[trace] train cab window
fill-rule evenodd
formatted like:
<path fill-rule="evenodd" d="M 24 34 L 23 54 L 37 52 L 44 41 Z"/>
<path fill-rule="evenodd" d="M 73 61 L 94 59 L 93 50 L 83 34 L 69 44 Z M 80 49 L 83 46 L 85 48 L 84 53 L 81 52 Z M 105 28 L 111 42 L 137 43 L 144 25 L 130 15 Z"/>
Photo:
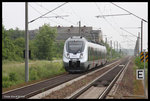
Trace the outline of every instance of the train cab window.
<path fill-rule="evenodd" d="M 84 42 L 82 41 L 70 41 L 67 43 L 67 47 L 66 47 L 68 52 L 70 53 L 74 53 L 74 54 L 78 53 L 83 52 L 84 48 Z"/>

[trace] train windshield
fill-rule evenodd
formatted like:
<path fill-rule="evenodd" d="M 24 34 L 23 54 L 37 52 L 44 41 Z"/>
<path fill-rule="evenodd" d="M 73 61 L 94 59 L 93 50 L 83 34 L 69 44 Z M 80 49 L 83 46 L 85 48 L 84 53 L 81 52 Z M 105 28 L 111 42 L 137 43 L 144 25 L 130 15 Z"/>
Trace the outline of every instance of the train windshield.
<path fill-rule="evenodd" d="M 66 47 L 68 52 L 70 53 L 74 53 L 74 54 L 78 53 L 83 52 L 84 46 L 84 42 L 82 41 L 70 41 L 67 43 L 67 47 Z"/>

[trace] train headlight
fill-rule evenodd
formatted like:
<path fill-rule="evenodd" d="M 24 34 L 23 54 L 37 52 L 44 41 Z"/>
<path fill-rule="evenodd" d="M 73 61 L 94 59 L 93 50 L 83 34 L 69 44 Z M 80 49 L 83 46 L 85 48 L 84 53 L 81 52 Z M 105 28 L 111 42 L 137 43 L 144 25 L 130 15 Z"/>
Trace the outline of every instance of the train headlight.
<path fill-rule="evenodd" d="M 81 59 L 83 57 L 83 53 L 81 53 L 80 56 Z"/>

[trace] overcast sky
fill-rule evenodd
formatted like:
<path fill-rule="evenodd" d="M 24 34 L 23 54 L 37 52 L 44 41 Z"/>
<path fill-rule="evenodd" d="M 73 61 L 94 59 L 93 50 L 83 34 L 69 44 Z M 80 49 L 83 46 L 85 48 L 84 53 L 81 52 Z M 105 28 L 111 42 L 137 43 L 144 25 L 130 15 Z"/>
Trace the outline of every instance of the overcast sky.
<path fill-rule="evenodd" d="M 37 29 L 45 23 L 47 23 L 51 25 L 52 26 L 69 26 L 73 25 L 74 26 L 78 26 L 78 22 L 81 21 L 81 26 L 93 27 L 95 30 L 100 28 L 103 32 L 104 38 L 107 37 L 109 42 L 111 39 L 113 42 L 113 48 L 114 46 L 114 41 L 118 41 L 121 45 L 122 48 L 133 49 L 134 49 L 136 40 L 137 38 L 128 33 L 123 30 L 119 28 L 122 27 L 129 32 L 137 36 L 139 31 L 141 33 L 141 29 L 136 27 L 141 27 L 141 20 L 132 15 L 116 16 L 111 16 L 103 18 L 98 18 L 94 16 L 102 15 L 123 14 L 128 14 L 127 12 L 113 5 L 112 3 L 108 2 L 69 2 L 52 12 L 44 16 L 46 17 L 51 16 L 53 18 L 41 18 L 29 24 L 29 30 Z M 25 3 L 21 2 L 3 2 L 2 5 L 2 18 L 3 24 L 7 30 L 11 28 L 15 29 L 17 27 L 22 30 L 26 29 L 25 28 Z M 28 5 L 28 21 L 30 21 L 51 10 L 64 3 L 64 2 L 33 2 L 29 2 Z M 148 3 L 146 2 L 113 2 L 116 4 L 120 6 L 134 14 L 148 21 Z M 144 22 L 143 23 L 143 49 L 147 49 L 148 47 L 148 23 Z M 56 15 L 63 16 L 65 16 L 64 19 L 60 18 L 55 18 Z M 129 28 L 124 28 L 126 27 L 131 27 Z M 122 35 L 128 35 L 126 36 L 122 37 L 124 36 Z"/>

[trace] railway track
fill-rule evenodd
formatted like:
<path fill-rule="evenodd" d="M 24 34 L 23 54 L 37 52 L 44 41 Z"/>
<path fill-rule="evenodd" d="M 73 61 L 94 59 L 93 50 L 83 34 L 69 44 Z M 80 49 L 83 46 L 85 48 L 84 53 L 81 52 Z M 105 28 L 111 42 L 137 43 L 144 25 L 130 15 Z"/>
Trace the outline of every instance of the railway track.
<path fill-rule="evenodd" d="M 45 91 L 49 89 L 53 88 L 64 83 L 79 77 L 83 75 L 85 75 L 94 70 L 91 70 L 85 73 L 77 74 L 66 74 L 59 76 L 43 81 L 42 81 L 38 83 L 32 84 L 28 86 L 23 87 L 9 91 L 2 93 L 2 99 L 26 99 L 31 97 L 35 95 Z M 115 61 L 113 61 L 111 62 L 106 64 L 107 65 L 112 63 L 113 62 Z M 100 68 L 95 68 L 95 70 L 98 69 Z M 116 61 L 118 60 L 114 60 Z M 104 68 L 103 66 L 102 68 Z"/>
<path fill-rule="evenodd" d="M 90 83 L 87 85 L 83 87 L 77 91 L 72 94 L 72 95 L 65 98 L 66 99 L 104 99 L 108 93 L 111 89 L 115 82 L 122 72 L 125 67 L 126 67 L 129 62 L 129 60 L 127 57 L 126 59 L 119 64 L 120 65 L 115 66 L 106 72 L 102 75 L 98 77 Z"/>

